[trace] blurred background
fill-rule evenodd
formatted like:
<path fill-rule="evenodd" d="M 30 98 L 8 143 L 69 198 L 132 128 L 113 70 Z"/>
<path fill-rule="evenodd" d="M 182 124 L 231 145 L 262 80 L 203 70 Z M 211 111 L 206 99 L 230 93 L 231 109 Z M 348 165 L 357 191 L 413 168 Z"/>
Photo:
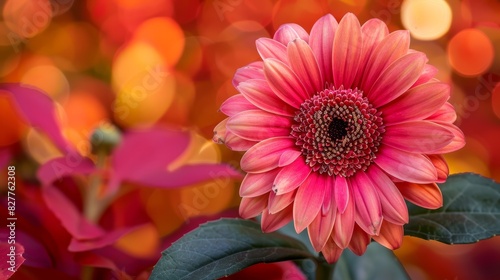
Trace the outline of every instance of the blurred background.
<path fill-rule="evenodd" d="M 211 143 L 212 129 L 225 116 L 217 111 L 223 100 L 237 93 L 230 82 L 235 70 L 259 59 L 254 42 L 261 37 L 270 37 L 281 24 L 291 22 L 299 24 L 309 31 L 315 21 L 326 13 L 331 13 L 339 20 L 347 12 L 355 13 L 362 23 L 375 16 L 386 22 L 390 31 L 407 28 L 412 34 L 411 47 L 426 53 L 432 65 L 440 69 L 436 77 L 452 86 L 451 102 L 458 112 L 457 123 L 465 133 L 467 144 L 462 150 L 446 156 L 452 173 L 471 171 L 500 180 L 500 51 L 500 2 L 496 0 L 327 0 L 85 0 L 2 0 L 0 4 L 2 14 L 0 22 L 0 82 L 20 82 L 42 88 L 57 104 L 57 110 L 64 134 L 84 156 L 91 156 L 89 137 L 95 127 L 110 121 L 122 130 L 158 124 L 186 127 L 196 132 L 200 149 L 214 162 L 226 162 L 237 166 L 242 154 Z M 500 237 L 470 245 L 451 246 L 406 237 L 402 247 L 396 253 L 413 279 L 491 279 L 500 274 Z M 57 149 L 45 138 L 20 120 L 7 98 L 0 96 L 0 117 L 1 121 L 0 148 L 13 147 L 21 153 L 20 163 L 35 167 L 59 155 Z M 210 200 L 210 205 L 198 210 L 194 215 L 211 214 L 238 205 L 237 182 Z M 184 192 L 185 201 L 192 201 L 193 192 Z M 34 176 L 28 169 L 21 176 Z"/>

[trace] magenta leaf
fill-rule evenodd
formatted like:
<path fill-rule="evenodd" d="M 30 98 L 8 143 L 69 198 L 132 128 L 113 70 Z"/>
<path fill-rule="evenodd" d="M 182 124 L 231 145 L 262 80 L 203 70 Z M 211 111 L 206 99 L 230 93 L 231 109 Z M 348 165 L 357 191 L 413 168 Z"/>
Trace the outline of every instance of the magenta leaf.
<path fill-rule="evenodd" d="M 81 214 L 79 210 L 62 192 L 52 185 L 50 186 L 44 186 L 42 190 L 44 200 L 48 207 L 61 222 L 64 227 L 74 238 L 81 239 L 91 239 L 103 236 L 106 232 L 98 226 L 90 222 L 84 217 Z"/>
<path fill-rule="evenodd" d="M 10 278 L 26 259 L 23 256 L 24 251 L 24 247 L 19 244 L 9 244 L 6 242 L 0 242 L 0 279 L 6 279 Z"/>
<path fill-rule="evenodd" d="M 61 157 L 50 160 L 45 163 L 38 169 L 37 174 L 38 179 L 42 182 L 43 185 L 51 185 L 58 180 L 64 177 L 75 175 L 87 175 L 96 172 L 96 168 L 92 160 L 79 156 L 71 156 L 67 156 Z"/>
<path fill-rule="evenodd" d="M 112 156 L 112 164 L 113 168 L 108 191 L 111 192 L 116 191 L 122 181 L 128 181 L 142 184 L 154 187 L 173 188 L 185 186 L 211 179 L 216 179 L 221 177 L 230 178 L 239 178 L 241 175 L 233 169 L 226 165 L 218 164 L 195 164 L 183 166 L 174 170 L 167 170 L 168 165 L 181 156 L 188 149 L 191 138 L 189 131 L 176 130 L 161 128 L 153 128 L 145 130 L 140 130 L 129 132 L 124 135 L 122 142 L 116 149 Z"/>
<path fill-rule="evenodd" d="M 98 238 L 105 234 L 104 230 L 88 221 L 86 218 L 81 215 L 81 211 L 75 206 L 73 202 L 69 199 L 58 189 L 53 185 L 56 181 L 64 177 L 82 174 L 86 175 L 96 171 L 94 164 L 89 158 L 81 158 L 77 161 L 69 160 L 68 157 L 61 157 L 48 161 L 39 168 L 37 175 L 43 185 L 42 190 L 43 197 L 47 206 L 61 222 L 64 227 L 74 238 L 81 239 L 87 239 Z"/>
<path fill-rule="evenodd" d="M 46 134 L 62 152 L 66 153 L 74 151 L 73 147 L 66 141 L 61 132 L 61 129 L 56 119 L 54 102 L 45 94 L 41 90 L 31 86 L 17 83 L 5 83 L 0 85 L 0 94 L 6 94 L 11 97 L 17 110 L 27 123 Z"/>
<path fill-rule="evenodd" d="M 88 251 L 100 248 L 114 244 L 121 237 L 139 227 L 139 226 L 135 227 L 130 227 L 122 229 L 118 229 L 113 231 L 108 232 L 104 235 L 99 236 L 98 238 L 88 239 L 82 239 L 72 238 L 68 250 L 72 252 L 77 252 Z"/>

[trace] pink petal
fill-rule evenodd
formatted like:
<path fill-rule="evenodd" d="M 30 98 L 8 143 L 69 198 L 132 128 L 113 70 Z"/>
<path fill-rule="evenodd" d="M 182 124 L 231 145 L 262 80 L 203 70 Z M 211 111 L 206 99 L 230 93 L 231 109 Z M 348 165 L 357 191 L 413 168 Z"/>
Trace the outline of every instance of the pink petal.
<path fill-rule="evenodd" d="M 278 136 L 285 136 L 290 135 L 291 119 L 292 118 L 280 116 L 260 110 L 247 110 L 230 117 L 227 123 L 227 129 L 236 135 L 247 140 L 255 141 L 259 141 Z"/>
<path fill-rule="evenodd" d="M 120 169 L 118 174 L 116 171 L 110 181 L 115 182 L 125 181 L 137 183 L 146 186 L 164 188 L 176 188 L 183 187 L 210 180 L 218 180 L 227 181 L 231 179 L 238 179 L 242 177 L 240 173 L 232 168 L 231 166 L 222 164 L 201 163 L 199 164 L 191 164 L 182 166 L 173 170 L 161 169 L 153 169 L 157 166 L 152 167 L 149 169 L 141 169 L 148 166 L 137 168 L 139 173 L 123 175 L 124 169 Z"/>
<path fill-rule="evenodd" d="M 347 247 L 351 239 L 355 222 L 355 206 L 354 202 L 352 198 L 348 200 L 347 206 L 344 213 L 337 211 L 336 216 L 335 223 L 332 236 L 335 242 L 339 247 L 343 249 Z"/>
<path fill-rule="evenodd" d="M 49 186 L 56 182 L 64 177 L 75 175 L 87 175 L 96 172 L 97 170 L 92 160 L 82 157 L 78 155 L 77 157 L 71 157 L 67 156 L 63 157 L 55 158 L 46 162 L 38 169 L 37 174 L 38 179 L 44 184 L 42 185 Z"/>
<path fill-rule="evenodd" d="M 367 64 L 375 48 L 380 42 L 383 39 L 387 36 L 389 32 L 386 24 L 382 21 L 378 19 L 374 18 L 367 21 L 361 26 L 362 38 L 362 52 L 360 60 L 359 70 L 356 75 L 356 79 L 355 85 L 361 85 L 362 78 L 366 71 Z"/>
<path fill-rule="evenodd" d="M 26 252 L 22 244 L 18 242 L 11 244 L 7 240 L 0 243 L 0 263 L 1 261 L 0 270 L 0 279 L 9 279 L 19 268 L 24 262 L 26 260 L 22 255 Z M 12 247 L 14 247 L 14 254 L 12 257 L 8 255 L 10 255 L 12 251 Z M 22 275 L 21 273 L 16 275 Z"/>
<path fill-rule="evenodd" d="M 268 200 L 268 196 L 269 195 L 265 194 L 260 196 L 254 197 L 243 197 L 240 203 L 239 210 L 239 214 L 242 218 L 247 219 L 249 219 L 257 216 L 266 209 Z"/>
<path fill-rule="evenodd" d="M 49 208 L 60 221 L 63 226 L 74 238 L 81 239 L 91 239 L 101 237 L 106 232 L 98 226 L 90 222 L 82 216 L 81 212 L 69 198 L 63 194 L 60 190 L 53 186 L 53 183 L 65 177 L 73 175 L 86 175 L 96 171 L 94 164 L 90 159 L 79 157 L 80 161 L 73 161 L 66 157 L 61 157 L 49 161 L 42 165 L 37 172 L 37 176 L 43 185 L 42 190 L 42 195 L 44 200 Z"/>
<path fill-rule="evenodd" d="M 435 76 L 438 71 L 438 69 L 432 65 L 426 64 L 420 76 L 417 80 L 411 87 L 412 88 L 428 82 Z"/>
<path fill-rule="evenodd" d="M 379 236 L 372 236 L 373 239 L 380 244 L 389 249 L 392 250 L 398 249 L 402 244 L 404 232 L 403 231 L 403 226 L 390 223 L 391 222 L 384 221 L 381 228 Z"/>
<path fill-rule="evenodd" d="M 388 36 L 389 32 L 386 23 L 381 20 L 377 18 L 373 18 L 366 21 L 361 27 L 363 44 L 365 51 L 366 59 L 368 59 L 371 54 L 384 38 Z"/>
<path fill-rule="evenodd" d="M 323 79 L 315 57 L 310 47 L 305 41 L 300 39 L 296 39 L 288 44 L 287 48 L 291 69 L 296 73 L 298 77 L 301 81 L 305 88 L 307 92 L 311 93 L 315 93 L 320 91 L 324 89 L 324 81 Z"/>
<path fill-rule="evenodd" d="M 320 179 L 321 175 L 313 173 L 304 181 L 298 189 L 293 206 L 293 216 L 295 229 L 298 234 L 305 229 L 314 219 L 318 213 L 319 213 L 323 203 L 326 187 L 324 184 L 324 180 Z"/>
<path fill-rule="evenodd" d="M 382 107 L 379 111 L 383 111 L 384 121 L 386 124 L 395 123 L 412 120 L 420 120 L 429 117 L 442 107 L 449 98 L 450 94 L 450 89 L 448 85 L 444 83 L 436 82 L 434 83 L 428 83 L 412 88 L 398 98 Z"/>
<path fill-rule="evenodd" d="M 343 86 L 346 88 L 350 88 L 353 83 L 358 70 L 362 51 L 362 41 L 361 28 L 358 20 L 355 15 L 351 13 L 347 13 L 341 20 L 337 29 L 333 44 L 333 70 L 334 84 L 336 88 Z"/>
<path fill-rule="evenodd" d="M 263 69 L 263 62 L 261 61 L 256 61 L 244 67 L 238 69 L 235 74 L 233 78 L 232 83 L 235 88 L 237 88 L 240 83 L 246 81 L 250 79 L 265 79 Z"/>
<path fill-rule="evenodd" d="M 105 247 L 113 244 L 120 238 L 126 234 L 132 231 L 136 228 L 131 228 L 119 229 L 112 231 L 108 232 L 104 235 L 98 238 L 81 240 L 83 239 L 72 238 L 70 243 L 68 247 L 68 252 L 79 252 L 93 250 Z"/>
<path fill-rule="evenodd" d="M 336 176 L 334 186 L 334 195 L 338 209 L 340 213 L 344 213 L 347 207 L 348 202 L 350 198 L 349 195 L 350 192 L 348 183 L 345 177 L 340 176 Z"/>
<path fill-rule="evenodd" d="M 446 146 L 436 150 L 432 152 L 436 154 L 441 154 L 448 153 L 459 150 L 465 146 L 465 137 L 462 131 L 456 126 L 452 124 L 446 123 L 437 122 L 438 124 L 443 126 L 454 135 L 451 142 L 447 145 Z"/>
<path fill-rule="evenodd" d="M 410 153 L 397 149 L 382 144 L 379 148 L 379 151 L 375 163 L 383 170 L 389 174 L 403 181 L 418 183 L 429 183 L 437 181 L 437 173 L 436 169 L 430 160 L 421 154 Z"/>
<path fill-rule="evenodd" d="M 405 182 L 395 184 L 403 196 L 412 203 L 427 209 L 436 209 L 442 207 L 443 203 L 442 195 L 440 190 L 436 183 L 424 184 L 420 184 Z"/>
<path fill-rule="evenodd" d="M 437 183 L 441 183 L 445 182 L 449 174 L 449 169 L 447 164 L 443 156 L 439 155 L 427 155 L 428 157 L 436 168 L 438 174 L 438 178 Z"/>
<path fill-rule="evenodd" d="M 70 233 L 72 237 L 79 239 L 91 239 L 100 237 L 106 234 L 104 230 L 98 226 L 88 221 L 71 201 L 58 189 L 51 185 L 42 187 L 42 196 L 47 206 L 60 221 L 64 228 Z"/>
<path fill-rule="evenodd" d="M 382 142 L 387 145 L 398 149 L 412 153 L 431 153 L 440 149 L 448 145 L 453 140 L 454 135 L 445 127 L 429 121 L 411 121 L 387 126 Z"/>
<path fill-rule="evenodd" d="M 273 39 L 267 38 L 260 38 L 256 40 L 256 44 L 257 50 L 262 59 L 273 58 L 278 60 L 288 65 L 288 59 L 286 45 L 283 44 Z"/>
<path fill-rule="evenodd" d="M 230 117 L 234 115 L 243 111 L 250 110 L 258 109 L 256 106 L 251 103 L 241 94 L 237 94 L 235 95 L 230 97 L 222 103 L 221 108 L 220 106 L 220 111 Z"/>
<path fill-rule="evenodd" d="M 407 91 L 410 87 L 417 79 L 422 71 L 427 59 L 424 53 L 411 53 L 401 57 L 388 66 L 380 75 L 368 91 L 366 91 L 368 98 L 375 107 L 379 107 L 386 104 L 395 99 Z M 370 84 L 366 86 L 369 88 Z"/>
<path fill-rule="evenodd" d="M 350 242 L 348 248 L 354 253 L 359 256 L 363 255 L 366 250 L 368 245 L 369 245 L 371 239 L 369 235 L 362 229 L 357 225 L 355 225 L 354 228 L 351 241 Z"/>
<path fill-rule="evenodd" d="M 239 92 L 251 103 L 257 107 L 268 112 L 286 116 L 295 116 L 295 109 L 276 96 L 275 94 L 269 86 L 266 80 L 249 80 L 241 83 L 238 87 Z"/>
<path fill-rule="evenodd" d="M 255 173 L 259 173 L 268 171 L 277 168 L 279 163 L 280 157 L 283 152 L 289 149 L 293 149 L 295 146 L 294 140 L 289 137 L 276 137 L 268 139 L 262 141 L 250 148 L 243 156 L 240 163 L 242 169 L 247 172 Z"/>
<path fill-rule="evenodd" d="M 337 209 L 336 207 L 329 207 L 329 210 L 324 214 L 320 211 L 308 227 L 308 232 L 311 243 L 316 251 L 321 251 L 330 237 L 332 232 L 335 221 Z M 320 176 L 318 181 L 318 185 L 325 185 L 326 189 L 330 189 L 329 182 L 331 177 L 327 176 Z"/>
<path fill-rule="evenodd" d="M 388 176 L 381 170 L 375 165 L 371 165 L 367 172 L 369 177 L 372 181 L 378 194 L 382 208 L 382 211 L 384 219 L 396 224 L 403 224 L 408 223 L 409 219 L 407 206 L 402 195 L 399 191 L 396 186 Z"/>
<path fill-rule="evenodd" d="M 224 144 L 229 148 L 234 151 L 246 151 L 253 146 L 259 142 L 247 140 L 237 136 L 231 132 L 227 130 L 226 137 L 224 140 Z"/>
<path fill-rule="evenodd" d="M 137 183 L 153 187 L 175 188 L 214 179 L 217 178 L 227 180 L 241 177 L 241 174 L 229 166 L 221 164 L 207 164 L 209 163 L 184 165 L 178 168 L 171 170 L 166 168 L 172 163 L 180 157 L 182 153 L 187 152 L 188 146 L 191 140 L 191 133 L 187 131 L 180 131 L 163 128 L 149 128 L 141 130 L 132 130 L 125 134 L 121 142 L 114 151 L 111 158 L 112 166 L 107 192 L 110 193 L 116 192 L 119 187 L 121 182 L 126 181 Z"/>
<path fill-rule="evenodd" d="M 283 210 L 275 214 L 272 214 L 267 211 L 263 211 L 262 215 L 261 226 L 263 232 L 270 232 L 275 231 L 279 229 L 287 224 L 292 220 L 293 216 L 292 205 L 289 206 Z"/>
<path fill-rule="evenodd" d="M 213 135 L 212 139 L 215 143 L 220 144 L 224 144 L 225 140 L 227 136 L 227 130 L 226 125 L 229 118 L 227 118 L 223 120 L 218 124 L 217 124 L 213 131 Z"/>
<path fill-rule="evenodd" d="M 278 164 L 279 167 L 284 167 L 289 165 L 302 155 L 302 152 L 297 150 L 285 150 L 281 155 Z"/>
<path fill-rule="evenodd" d="M 286 46 L 290 42 L 298 38 L 299 38 L 307 42 L 308 42 L 309 38 L 309 35 L 300 25 L 292 23 L 287 23 L 289 24 L 284 24 L 279 27 L 276 31 L 273 37 L 273 39 L 278 41 L 284 45 Z"/>
<path fill-rule="evenodd" d="M 306 165 L 303 158 L 299 156 L 294 162 L 287 166 L 283 167 L 274 180 L 273 189 L 274 192 L 279 195 L 290 192 L 294 190 L 302 184 L 308 177 L 312 170 L 308 165 Z"/>
<path fill-rule="evenodd" d="M 275 94 L 284 101 L 295 108 L 299 108 L 302 103 L 307 99 L 308 99 L 310 94 L 306 91 L 300 80 L 294 72 L 285 64 L 275 59 L 266 59 L 264 62 L 264 72 L 269 85 Z"/>
<path fill-rule="evenodd" d="M 407 53 L 410 41 L 410 35 L 408 31 L 404 30 L 400 30 L 391 33 L 382 40 L 374 49 L 372 54 L 368 59 L 362 82 L 361 89 L 368 90 L 372 86 L 384 70 L 392 63 Z"/>
<path fill-rule="evenodd" d="M 454 108 L 450 103 L 447 102 L 442 106 L 434 113 L 431 116 L 427 117 L 427 120 L 439 121 L 440 122 L 451 123 L 455 122 L 455 121 L 457 117 L 456 112 Z"/>
<path fill-rule="evenodd" d="M 333 263 L 337 262 L 341 255 L 343 251 L 334 241 L 334 240 L 330 238 L 322 249 L 322 252 L 324 256 L 328 263 Z"/>
<path fill-rule="evenodd" d="M 248 173 L 243 180 L 240 187 L 239 194 L 242 197 L 254 197 L 262 195 L 271 192 L 273 185 L 274 180 L 280 169 L 275 169 L 270 171 L 262 173 Z"/>
<path fill-rule="evenodd" d="M 331 84 L 333 83 L 332 61 L 333 43 L 335 34 L 338 24 L 335 18 L 331 14 L 327 14 L 319 19 L 313 26 L 311 31 L 311 35 L 309 40 L 309 44 L 316 59 L 319 67 L 322 74 L 323 80 Z"/>
<path fill-rule="evenodd" d="M 39 89 L 28 85 L 11 83 L 0 84 L 0 94 L 8 94 L 12 99 L 15 107 L 25 121 L 35 128 L 46 134 L 60 150 L 66 153 L 78 153 L 71 145 L 62 135 L 62 130 L 57 120 L 56 113 L 56 109 L 54 103 L 50 97 L 45 94 Z"/>
<path fill-rule="evenodd" d="M 270 192 L 268 202 L 268 210 L 270 214 L 275 214 L 281 211 L 290 205 L 294 201 L 296 193 L 297 192 L 293 191 L 280 195 L 278 195 L 273 192 Z"/>
<path fill-rule="evenodd" d="M 351 177 L 349 181 L 353 189 L 353 197 L 356 208 L 356 217 L 355 219 L 358 225 L 367 233 L 371 235 L 377 235 L 382 222 L 382 209 L 377 191 L 373 183 L 364 172 L 358 172 L 355 176 Z"/>
<path fill-rule="evenodd" d="M 325 215 L 330 211 L 330 207 L 334 207 L 336 212 L 337 208 L 336 203 L 334 196 L 334 194 L 335 180 L 336 180 L 334 176 L 328 176 L 327 179 L 328 179 L 326 183 L 327 187 L 325 190 L 325 195 L 322 207 L 322 214 Z"/>
<path fill-rule="evenodd" d="M 214 129 L 214 134 L 212 140 L 219 144 L 225 144 L 229 148 L 234 151 L 245 151 L 247 150 L 258 142 L 254 141 L 247 140 L 237 136 L 233 133 L 227 130 L 226 126 L 229 119 L 230 118 L 226 118 L 217 125 Z"/>

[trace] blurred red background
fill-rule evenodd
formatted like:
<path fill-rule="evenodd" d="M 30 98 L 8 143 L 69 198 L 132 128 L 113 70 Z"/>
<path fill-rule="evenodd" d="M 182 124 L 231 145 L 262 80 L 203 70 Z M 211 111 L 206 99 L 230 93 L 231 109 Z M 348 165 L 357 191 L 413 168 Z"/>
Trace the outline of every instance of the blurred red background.
<path fill-rule="evenodd" d="M 431 63 L 439 69 L 437 77 L 452 86 L 451 102 L 459 113 L 457 123 L 465 133 L 467 144 L 462 150 L 446 156 L 452 173 L 471 171 L 500 180 L 500 56 L 500 2 L 493 0 L 376 0 L 372 1 L 336 0 L 171 0 L 6 0 L 1 2 L 2 18 L 0 22 L 0 82 L 20 82 L 40 87 L 57 103 L 64 134 L 78 149 L 82 155 L 91 156 L 89 137 L 94 128 L 105 121 L 111 122 L 124 129 L 160 124 L 178 125 L 196 130 L 201 159 L 237 165 L 242 154 L 211 143 L 213 127 L 225 117 L 217 110 L 224 99 L 237 93 L 230 82 L 236 69 L 259 59 L 254 42 L 258 37 L 270 37 L 281 23 L 294 22 L 309 30 L 317 19 L 328 12 L 340 19 L 347 11 L 356 14 L 361 23 L 376 16 L 387 23 L 389 30 L 408 29 L 412 35 L 411 47 L 426 53 Z M 413 279 L 491 279 L 500 274 L 500 239 L 496 238 L 470 245 L 449 246 L 407 237 L 397 254 Z M 0 147 L 17 146 L 34 164 L 41 164 L 58 155 L 56 149 L 44 138 L 21 121 L 6 98 L 0 96 L 0 117 L 2 124 Z M 209 214 L 237 205 L 238 198 L 236 185 L 215 197 L 204 211 Z M 185 191 L 181 196 L 191 199 L 192 193 Z M 151 237 L 157 236 L 145 229 Z"/>

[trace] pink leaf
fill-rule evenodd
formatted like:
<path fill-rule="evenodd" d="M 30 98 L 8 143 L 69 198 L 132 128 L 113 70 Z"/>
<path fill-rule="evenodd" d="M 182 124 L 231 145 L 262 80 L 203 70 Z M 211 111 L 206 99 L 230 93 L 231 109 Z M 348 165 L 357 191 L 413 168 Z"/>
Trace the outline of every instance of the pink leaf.
<path fill-rule="evenodd" d="M 18 269 L 25 260 L 23 256 L 24 252 L 24 247 L 19 244 L 9 244 L 6 242 L 1 242 L 0 245 L 0 279 L 9 279 Z"/>
<path fill-rule="evenodd" d="M 0 84 L 0 94 L 5 94 L 6 93 L 11 97 L 16 108 L 27 123 L 46 134 L 54 143 L 62 151 L 66 153 L 74 150 L 70 144 L 65 140 L 61 132 L 61 129 L 56 119 L 54 102 L 45 94 L 39 89 L 26 85 L 14 83 L 6 83 L 4 84 Z"/>
<path fill-rule="evenodd" d="M 113 169 L 111 174 L 109 186 L 107 191 L 111 193 L 117 189 L 122 181 L 129 181 L 155 187 L 173 188 L 185 186 L 211 179 L 230 178 L 237 178 L 241 176 L 238 172 L 226 165 L 218 164 L 195 164 L 182 166 L 174 170 L 167 170 L 168 165 L 178 158 L 186 151 L 191 140 L 191 136 L 189 132 L 185 131 L 159 128 L 152 128 L 145 130 L 136 130 L 125 134 L 121 143 L 116 149 L 111 157 Z"/>

